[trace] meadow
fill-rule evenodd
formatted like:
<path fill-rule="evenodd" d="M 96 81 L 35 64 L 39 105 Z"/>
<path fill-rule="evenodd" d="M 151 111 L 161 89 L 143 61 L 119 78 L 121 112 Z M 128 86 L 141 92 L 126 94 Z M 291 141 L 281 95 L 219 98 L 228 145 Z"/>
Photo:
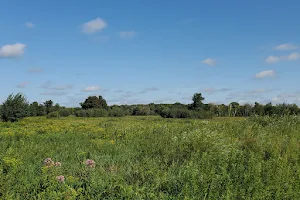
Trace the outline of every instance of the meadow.
<path fill-rule="evenodd" d="M 55 119 L 48 119 L 44 117 L 29 117 L 14 123 L 0 122 L 0 199 L 300 199 L 300 118 L 293 116 L 282 117 L 216 118 L 210 120 L 188 119 L 167 119 L 147 116 L 147 117 L 99 118 L 88 118 L 70 117 Z"/>

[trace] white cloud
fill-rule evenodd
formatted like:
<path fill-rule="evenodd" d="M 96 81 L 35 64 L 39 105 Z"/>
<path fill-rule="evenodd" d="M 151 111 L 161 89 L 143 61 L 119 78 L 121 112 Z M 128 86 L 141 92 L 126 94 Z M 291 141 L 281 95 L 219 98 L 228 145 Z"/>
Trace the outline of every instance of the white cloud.
<path fill-rule="evenodd" d="M 0 48 L 0 57 L 9 58 L 19 57 L 20 56 L 24 54 L 24 50 L 26 46 L 25 44 L 17 43 L 13 44 L 8 44 L 1 47 Z"/>
<path fill-rule="evenodd" d="M 292 93 L 283 93 L 276 96 L 272 98 L 272 103 L 276 104 L 283 103 L 299 103 L 300 97 L 300 93 L 298 92 L 294 92 Z"/>
<path fill-rule="evenodd" d="M 83 89 L 84 92 L 89 92 L 98 91 L 102 88 L 99 86 L 89 86 Z"/>
<path fill-rule="evenodd" d="M 298 47 L 293 44 L 289 43 L 284 43 L 286 44 L 282 44 L 274 47 L 273 49 L 276 50 L 294 50 L 298 48 Z"/>
<path fill-rule="evenodd" d="M 260 72 L 255 75 L 255 78 L 261 79 L 267 77 L 271 77 L 275 76 L 275 71 L 273 70 L 267 70 Z"/>
<path fill-rule="evenodd" d="M 300 54 L 295 52 L 288 55 L 280 56 L 271 56 L 267 57 L 266 62 L 270 64 L 279 62 L 280 61 L 289 60 L 287 61 L 296 60 L 300 59 Z"/>
<path fill-rule="evenodd" d="M 282 99 L 278 97 L 274 97 L 273 99 L 272 97 L 272 103 L 276 103 L 275 104 L 280 102 L 283 101 Z"/>
<path fill-rule="evenodd" d="M 289 55 L 285 58 L 288 60 L 296 60 L 300 59 L 300 54 L 298 53 L 293 53 Z"/>
<path fill-rule="evenodd" d="M 25 25 L 27 28 L 31 28 L 36 27 L 34 26 L 36 25 L 31 22 L 26 22 Z"/>
<path fill-rule="evenodd" d="M 98 17 L 98 18 L 95 19 L 85 23 L 85 24 L 82 25 L 82 32 L 86 34 L 92 34 L 96 32 L 98 32 L 105 28 L 107 25 L 107 23 L 102 19 Z"/>
<path fill-rule="evenodd" d="M 212 66 L 215 66 L 216 64 L 216 60 L 214 59 L 208 58 L 204 60 L 203 59 L 202 63 L 205 64 Z"/>
<path fill-rule="evenodd" d="M 19 88 L 24 88 L 29 85 L 29 82 L 23 82 L 21 83 L 20 83 L 16 86 Z"/>
<path fill-rule="evenodd" d="M 280 57 L 274 56 L 269 56 L 266 60 L 267 63 L 275 63 L 279 61 L 280 59 Z"/>
<path fill-rule="evenodd" d="M 134 38 L 132 37 L 136 36 L 137 33 L 136 32 L 132 30 L 133 31 L 124 31 L 120 32 L 120 37 L 125 39 Z"/>

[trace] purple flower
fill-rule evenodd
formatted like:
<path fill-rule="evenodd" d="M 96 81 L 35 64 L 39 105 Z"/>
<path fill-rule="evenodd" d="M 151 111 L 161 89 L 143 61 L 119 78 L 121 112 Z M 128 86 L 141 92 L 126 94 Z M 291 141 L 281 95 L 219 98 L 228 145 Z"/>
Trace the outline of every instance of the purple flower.
<path fill-rule="evenodd" d="M 60 167 L 61 165 L 61 163 L 59 162 L 55 162 L 55 164 L 53 164 L 57 167 Z"/>
<path fill-rule="evenodd" d="M 86 162 L 86 166 L 93 168 L 95 168 L 95 164 L 96 164 L 94 160 L 93 160 L 90 159 L 86 160 L 85 164 Z"/>
<path fill-rule="evenodd" d="M 63 175 L 59 175 L 61 176 L 56 176 L 56 179 L 60 182 L 64 182 L 65 178 Z"/>
<path fill-rule="evenodd" d="M 46 158 L 43 162 L 45 166 L 49 167 L 53 165 L 54 165 L 54 163 L 51 158 Z"/>

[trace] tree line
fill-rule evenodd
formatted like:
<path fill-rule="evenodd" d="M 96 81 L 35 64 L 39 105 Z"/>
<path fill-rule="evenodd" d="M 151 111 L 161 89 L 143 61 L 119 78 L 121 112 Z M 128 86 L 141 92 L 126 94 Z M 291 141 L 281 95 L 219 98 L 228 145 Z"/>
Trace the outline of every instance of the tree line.
<path fill-rule="evenodd" d="M 112 117 L 135 116 L 142 116 L 159 115 L 165 118 L 197 118 L 202 119 L 216 117 L 247 117 L 255 115 L 264 116 L 275 116 L 296 115 L 300 114 L 300 108 L 295 104 L 285 104 L 285 103 L 274 105 L 270 103 L 264 105 L 256 102 L 252 105 L 248 104 L 241 105 L 236 102 L 232 102 L 228 105 L 222 104 L 203 103 L 204 98 L 201 93 L 195 93 L 190 104 L 183 104 L 178 102 L 173 104 L 156 104 L 152 103 L 148 104 L 126 105 L 116 105 L 108 106 L 106 100 L 101 96 L 89 96 L 84 102 L 80 103 L 80 107 L 69 108 L 61 106 L 58 103 L 54 104 L 53 100 L 48 100 L 42 103 L 35 102 L 29 103 L 24 95 L 20 93 L 16 94 L 17 95 L 11 94 L 0 106 L 0 117 L 2 121 L 11 121 L 13 122 L 24 117 L 37 116 L 46 116 L 49 118 L 53 118 L 66 117 L 72 115 L 78 117 Z"/>

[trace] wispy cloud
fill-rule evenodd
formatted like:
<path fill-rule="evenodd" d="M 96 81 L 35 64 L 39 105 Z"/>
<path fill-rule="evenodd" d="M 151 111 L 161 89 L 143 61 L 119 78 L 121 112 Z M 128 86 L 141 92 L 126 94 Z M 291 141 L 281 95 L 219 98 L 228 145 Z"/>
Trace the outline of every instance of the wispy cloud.
<path fill-rule="evenodd" d="M 26 22 L 25 25 L 27 28 L 34 28 L 36 25 L 31 22 Z"/>
<path fill-rule="evenodd" d="M 131 91 L 129 91 L 123 94 L 122 95 L 123 98 L 132 97 L 137 94 Z"/>
<path fill-rule="evenodd" d="M 278 90 L 279 89 L 269 89 L 259 88 L 259 89 L 247 91 L 244 93 L 249 94 L 261 94 L 270 92 Z"/>
<path fill-rule="evenodd" d="M 85 88 L 84 87 L 83 92 L 91 92 L 98 91 L 102 88 L 99 86 L 89 86 Z"/>
<path fill-rule="evenodd" d="M 160 89 L 156 87 L 152 87 L 150 88 L 146 88 L 143 90 L 137 93 L 142 94 L 152 91 L 157 91 Z"/>
<path fill-rule="evenodd" d="M 60 90 L 65 90 L 73 88 L 73 85 L 69 84 L 65 84 L 67 85 L 62 85 L 54 87 L 50 87 L 49 89 Z"/>
<path fill-rule="evenodd" d="M 267 56 L 266 62 L 269 63 L 277 63 L 280 59 L 280 57 L 276 56 L 269 56 L 268 58 Z"/>
<path fill-rule="evenodd" d="M 31 68 L 26 71 L 29 73 L 39 73 L 43 72 L 43 69 L 41 68 Z"/>
<path fill-rule="evenodd" d="M 208 58 L 204 60 L 203 59 L 202 63 L 207 65 L 214 66 L 216 65 L 216 60 L 211 58 Z"/>
<path fill-rule="evenodd" d="M 270 93 L 274 91 L 276 91 L 279 89 L 268 89 L 260 88 L 258 89 L 245 91 L 239 92 L 230 93 L 227 97 L 226 99 L 229 100 L 249 102 L 253 103 L 254 101 L 255 98 L 257 100 L 255 101 L 262 100 L 262 98 L 265 94 Z"/>
<path fill-rule="evenodd" d="M 295 45 L 290 43 L 286 43 L 284 44 L 278 45 L 273 48 L 275 50 L 293 50 L 298 49 L 298 46 Z"/>
<path fill-rule="evenodd" d="M 20 88 L 24 88 L 28 86 L 29 84 L 29 82 L 22 82 L 18 84 L 17 87 Z"/>
<path fill-rule="evenodd" d="M 67 92 L 63 92 L 53 91 L 46 91 L 48 92 L 44 92 L 40 93 L 40 95 L 51 96 L 63 96 L 69 94 Z"/>
<path fill-rule="evenodd" d="M 262 79 L 268 77 L 274 77 L 275 75 L 275 71 L 273 70 L 266 70 L 261 72 L 260 72 L 255 75 L 255 78 L 260 79 Z"/>
<path fill-rule="evenodd" d="M 136 36 L 138 34 L 136 32 L 132 30 L 133 31 L 121 31 L 119 34 L 121 38 L 126 39 L 132 38 Z"/>
<path fill-rule="evenodd" d="M 283 103 L 298 103 L 299 105 L 300 101 L 300 92 L 295 92 L 293 93 L 283 93 L 276 96 L 272 98 L 272 103 L 276 104 Z"/>
<path fill-rule="evenodd" d="M 48 89 L 52 86 L 52 82 L 51 81 L 47 81 L 40 86 L 40 87 L 44 89 Z"/>
<path fill-rule="evenodd" d="M 13 58 L 21 56 L 24 54 L 24 51 L 26 47 L 26 45 L 21 43 L 16 43 L 14 44 L 8 44 L 1 47 L 0 48 L 0 57 L 7 58 Z"/>
<path fill-rule="evenodd" d="M 117 89 L 113 91 L 116 93 L 121 93 L 125 92 L 121 89 Z"/>
<path fill-rule="evenodd" d="M 266 58 L 266 62 L 270 64 L 277 63 L 277 62 L 286 60 L 287 61 L 297 60 L 300 59 L 300 53 L 295 52 L 288 55 L 280 56 L 273 56 L 273 55 Z"/>
<path fill-rule="evenodd" d="M 211 94 L 213 93 L 220 92 L 224 92 L 232 90 L 231 88 L 222 88 L 218 89 L 212 88 L 204 88 L 204 92 Z"/>
<path fill-rule="evenodd" d="M 51 81 L 47 81 L 40 86 L 40 87 L 47 90 L 65 90 L 73 88 L 73 85 L 71 84 L 61 85 L 57 86 L 53 86 L 53 83 Z"/>
<path fill-rule="evenodd" d="M 102 19 L 98 17 L 98 18 L 95 19 L 85 23 L 82 26 L 82 33 L 88 34 L 92 34 L 100 31 L 104 29 L 107 25 L 107 23 Z"/>

